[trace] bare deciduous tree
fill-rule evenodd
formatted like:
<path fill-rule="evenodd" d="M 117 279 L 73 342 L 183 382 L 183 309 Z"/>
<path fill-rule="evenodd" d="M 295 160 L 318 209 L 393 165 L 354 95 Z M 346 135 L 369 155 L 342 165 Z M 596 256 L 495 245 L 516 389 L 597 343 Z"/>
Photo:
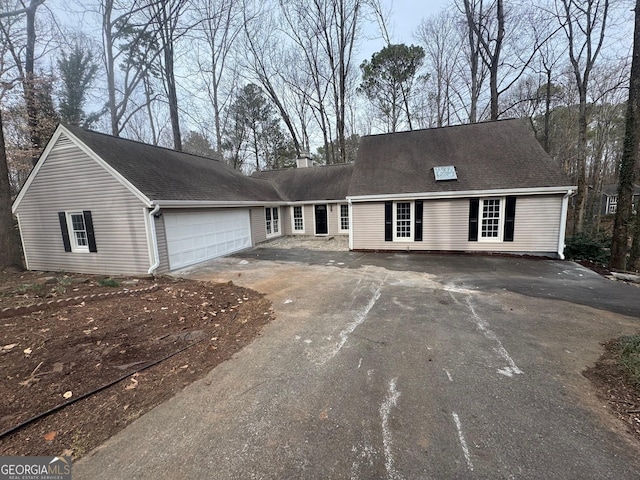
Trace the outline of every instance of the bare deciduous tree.
<path fill-rule="evenodd" d="M 556 0 L 556 12 L 557 18 L 566 36 L 568 43 L 569 60 L 572 68 L 579 97 L 577 155 L 578 166 L 576 206 L 574 213 L 574 230 L 581 233 L 584 229 L 587 198 L 586 158 L 587 154 L 587 96 L 590 76 L 601 50 L 605 38 L 609 9 L 609 0 Z"/>
<path fill-rule="evenodd" d="M 108 98 L 106 108 L 109 114 L 111 134 L 118 137 L 130 119 L 140 110 L 145 107 L 145 103 L 132 105 L 134 95 L 141 83 L 149 74 L 150 66 L 160 52 L 151 33 L 151 20 L 139 20 L 140 14 L 147 6 L 143 0 L 136 0 L 125 7 L 120 6 L 115 0 L 101 0 L 100 5 L 101 28 Z"/>
<path fill-rule="evenodd" d="M 625 135 L 618 190 L 618 201 L 613 233 L 613 238 L 610 262 L 610 267 L 624 270 L 627 266 L 627 255 L 629 232 L 632 220 L 632 207 L 633 189 L 636 172 L 639 163 L 640 121 L 640 0 L 636 0 L 635 13 L 634 43 L 629 88 L 629 96 L 627 105 Z M 640 250 L 640 213 L 636 213 L 636 227 L 633 238 L 633 243 L 634 250 Z M 639 251 L 632 252 L 632 263 L 637 262 Z"/>
<path fill-rule="evenodd" d="M 175 67 L 175 44 L 184 34 L 186 29 L 179 30 L 180 18 L 187 4 L 187 0 L 152 0 L 148 5 L 149 20 L 153 26 L 153 32 L 159 43 L 159 49 L 162 54 L 157 57 L 160 61 L 159 69 L 161 73 L 169 110 L 173 139 L 173 148 L 178 151 L 182 151 L 182 141 L 181 137 Z"/>
<path fill-rule="evenodd" d="M 455 24 L 453 15 L 446 9 L 436 16 L 421 22 L 416 35 L 425 50 L 427 68 L 430 73 L 430 79 L 436 90 L 431 94 L 433 101 L 435 121 L 428 126 L 442 126 L 451 124 L 454 117 L 457 113 L 458 108 L 454 97 L 456 89 L 456 73 L 460 66 L 462 51 L 459 46 L 464 40 L 461 36 L 459 30 Z"/>

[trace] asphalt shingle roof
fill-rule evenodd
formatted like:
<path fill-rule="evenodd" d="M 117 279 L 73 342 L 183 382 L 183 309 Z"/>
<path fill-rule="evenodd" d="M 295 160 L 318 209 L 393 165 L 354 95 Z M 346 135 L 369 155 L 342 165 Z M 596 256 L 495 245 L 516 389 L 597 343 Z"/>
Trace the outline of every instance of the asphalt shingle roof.
<path fill-rule="evenodd" d="M 614 196 L 618 195 L 618 185 L 616 184 L 607 184 L 609 185 L 604 185 L 602 188 L 602 193 L 607 196 Z M 640 195 L 640 185 L 635 184 L 633 190 L 633 195 Z"/>
<path fill-rule="evenodd" d="M 246 176 L 221 161 L 202 157 L 82 129 L 78 127 L 65 125 L 66 128 L 151 200 L 206 201 L 254 201 L 259 202 L 282 201 L 273 185 L 264 180 Z"/>
<path fill-rule="evenodd" d="M 271 181 L 285 200 L 291 201 L 342 200 L 346 198 L 351 176 L 354 168 L 353 164 L 334 164 L 322 166 L 266 171 L 253 173 L 253 177 L 265 179 Z"/>
<path fill-rule="evenodd" d="M 368 136 L 362 138 L 348 192 L 349 196 L 434 192 L 475 191 L 484 190 L 566 186 L 572 185 L 561 168 L 543 149 L 525 122 L 519 119 L 515 119 Z M 435 182 L 433 167 L 455 165 L 458 180 Z"/>

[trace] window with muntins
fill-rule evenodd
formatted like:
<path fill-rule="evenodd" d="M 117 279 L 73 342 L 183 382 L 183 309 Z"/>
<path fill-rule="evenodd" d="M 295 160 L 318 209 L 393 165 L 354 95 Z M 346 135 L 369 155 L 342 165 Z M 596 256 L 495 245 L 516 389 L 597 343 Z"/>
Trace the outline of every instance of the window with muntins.
<path fill-rule="evenodd" d="M 68 212 L 62 211 L 58 212 L 58 216 L 63 246 L 65 252 L 98 252 L 97 248 L 93 222 L 91 211 L 86 210 L 81 212 Z"/>
<path fill-rule="evenodd" d="M 343 231 L 349 230 L 349 209 L 348 205 L 344 204 L 340 204 L 340 230 L 345 230 Z"/>
<path fill-rule="evenodd" d="M 70 216 L 72 231 L 72 237 L 74 245 L 77 249 L 84 249 L 88 250 L 88 240 L 86 227 L 83 214 L 81 213 L 71 213 Z"/>
<path fill-rule="evenodd" d="M 278 207 L 265 207 L 265 213 L 266 233 L 267 237 L 273 236 L 279 233 L 279 211 Z"/>
<path fill-rule="evenodd" d="M 396 240 L 412 240 L 412 202 L 395 202 L 395 227 L 394 231 Z"/>
<path fill-rule="evenodd" d="M 267 236 L 271 235 L 272 233 L 272 225 L 271 208 L 266 206 L 265 211 L 266 231 Z"/>
<path fill-rule="evenodd" d="M 293 227 L 294 231 L 304 231 L 304 223 L 302 206 L 294 206 L 293 209 Z"/>
<path fill-rule="evenodd" d="M 612 214 L 616 213 L 617 209 L 618 196 L 613 196 L 609 197 L 609 209 L 607 213 Z"/>
<path fill-rule="evenodd" d="M 481 205 L 481 216 L 480 239 L 489 241 L 493 240 L 497 241 L 501 240 L 502 223 L 501 216 L 501 199 L 483 199 Z"/>

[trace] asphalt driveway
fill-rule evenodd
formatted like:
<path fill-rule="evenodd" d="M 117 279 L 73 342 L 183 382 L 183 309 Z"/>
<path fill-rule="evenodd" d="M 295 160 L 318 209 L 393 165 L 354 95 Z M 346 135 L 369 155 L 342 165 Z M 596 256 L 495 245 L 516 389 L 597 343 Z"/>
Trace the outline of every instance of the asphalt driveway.
<path fill-rule="evenodd" d="M 190 278 L 229 281 L 261 291 L 272 301 L 277 317 L 250 346 L 169 401 L 145 415 L 74 466 L 74 479 L 151 478 L 282 479 L 286 478 L 413 479 L 507 478 L 530 479 L 634 479 L 639 477 L 638 446 L 625 437 L 622 427 L 613 421 L 580 372 L 600 357 L 602 340 L 640 330 L 640 288 L 612 282 L 570 262 L 530 260 L 497 257 L 378 254 L 267 249 L 262 248 L 181 271 Z"/>

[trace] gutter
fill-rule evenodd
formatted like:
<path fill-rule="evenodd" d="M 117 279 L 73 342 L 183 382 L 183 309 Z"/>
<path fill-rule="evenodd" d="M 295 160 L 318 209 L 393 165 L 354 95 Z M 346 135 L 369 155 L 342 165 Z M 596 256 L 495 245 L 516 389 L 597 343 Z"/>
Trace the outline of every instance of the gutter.
<path fill-rule="evenodd" d="M 257 201 L 230 201 L 186 200 L 156 200 L 152 203 L 157 205 L 161 204 L 163 208 L 192 208 L 237 207 L 249 207 L 272 206 L 280 206 L 289 204 L 285 201 L 267 201 L 263 202 Z"/>
<path fill-rule="evenodd" d="M 349 250 L 352 251 L 353 249 L 353 242 L 354 244 L 353 235 L 353 210 L 352 203 L 351 199 L 348 199 L 349 224 Z"/>
<path fill-rule="evenodd" d="M 429 192 L 389 194 L 384 194 L 347 196 L 347 200 L 355 202 L 394 200 L 395 201 L 421 199 L 429 200 L 436 199 L 481 197 L 490 196 L 525 195 L 535 195 L 558 194 L 567 192 L 567 189 L 574 189 L 577 187 L 571 186 L 562 186 L 560 187 L 544 187 L 479 190 L 441 192 Z"/>
<path fill-rule="evenodd" d="M 563 251 L 564 251 L 565 243 L 566 226 L 568 207 L 568 200 L 574 193 L 574 189 L 568 189 L 562 199 L 561 216 L 560 223 L 560 227 L 558 239 L 558 247 L 557 252 L 560 259 L 564 261 L 565 257 Z"/>
<path fill-rule="evenodd" d="M 160 211 L 160 205 L 156 204 L 154 208 L 149 212 L 150 228 L 151 238 L 153 250 L 155 261 L 153 265 L 149 268 L 148 273 L 149 275 L 153 275 L 155 271 L 160 265 L 160 261 L 158 248 L 156 231 L 155 224 L 155 215 Z"/>

